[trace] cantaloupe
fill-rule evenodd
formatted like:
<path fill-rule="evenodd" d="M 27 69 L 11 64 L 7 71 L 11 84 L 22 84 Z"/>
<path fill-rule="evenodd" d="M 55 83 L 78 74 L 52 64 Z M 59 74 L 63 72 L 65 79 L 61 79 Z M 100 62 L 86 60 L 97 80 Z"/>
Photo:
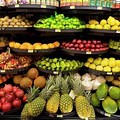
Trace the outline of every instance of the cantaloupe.
<path fill-rule="evenodd" d="M 22 75 L 15 75 L 13 78 L 13 82 L 16 84 L 20 84 L 20 82 L 22 79 Z"/>
<path fill-rule="evenodd" d="M 34 85 L 35 87 L 44 88 L 46 84 L 46 78 L 43 76 L 38 76 L 34 81 Z"/>

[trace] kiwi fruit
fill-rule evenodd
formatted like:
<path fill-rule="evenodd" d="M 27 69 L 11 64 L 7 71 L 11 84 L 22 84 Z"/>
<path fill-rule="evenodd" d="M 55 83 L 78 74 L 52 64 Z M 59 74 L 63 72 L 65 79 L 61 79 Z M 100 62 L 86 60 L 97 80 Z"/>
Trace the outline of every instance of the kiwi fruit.
<path fill-rule="evenodd" d="M 13 82 L 16 84 L 20 84 L 20 82 L 22 79 L 23 78 L 22 75 L 15 75 L 13 78 Z"/>

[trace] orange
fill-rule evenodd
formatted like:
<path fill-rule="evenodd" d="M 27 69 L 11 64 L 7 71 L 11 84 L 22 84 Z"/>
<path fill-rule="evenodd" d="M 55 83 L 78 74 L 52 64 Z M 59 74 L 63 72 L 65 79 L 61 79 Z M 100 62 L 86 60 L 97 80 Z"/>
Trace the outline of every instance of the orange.
<path fill-rule="evenodd" d="M 4 82 L 2 81 L 4 80 L 0 79 L 0 84 Z"/>
<path fill-rule="evenodd" d="M 33 45 L 29 45 L 28 48 L 29 50 L 33 50 L 34 48 L 34 46 Z"/>
<path fill-rule="evenodd" d="M 12 47 L 14 47 L 15 42 L 13 41 L 11 42 L 9 42 L 9 46 Z"/>
<path fill-rule="evenodd" d="M 43 49 L 49 49 L 48 45 L 46 44 L 42 44 L 41 47 Z"/>
<path fill-rule="evenodd" d="M 54 44 L 50 43 L 48 45 L 49 48 L 54 48 Z"/>
<path fill-rule="evenodd" d="M 42 44 L 40 43 L 34 43 L 33 45 L 34 47 Z"/>
<path fill-rule="evenodd" d="M 18 48 L 22 45 L 20 43 L 16 42 L 13 47 L 16 48 Z"/>
<path fill-rule="evenodd" d="M 20 49 L 27 49 L 27 46 L 23 44 L 20 46 Z"/>
<path fill-rule="evenodd" d="M 57 41 L 53 43 L 55 47 L 59 47 L 60 45 L 61 44 Z"/>
<path fill-rule="evenodd" d="M 40 50 L 41 48 L 41 46 L 39 45 L 35 45 L 37 46 L 34 46 L 36 50 Z"/>

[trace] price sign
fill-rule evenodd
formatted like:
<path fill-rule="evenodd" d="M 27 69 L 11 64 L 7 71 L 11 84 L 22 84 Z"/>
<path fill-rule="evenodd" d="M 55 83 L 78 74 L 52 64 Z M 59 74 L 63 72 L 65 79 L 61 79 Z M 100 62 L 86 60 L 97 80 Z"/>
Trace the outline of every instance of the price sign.
<path fill-rule="evenodd" d="M 75 6 L 70 6 L 70 9 L 75 9 Z"/>
<path fill-rule="evenodd" d="M 62 115 L 57 115 L 57 117 L 62 118 L 64 116 Z"/>
<path fill-rule="evenodd" d="M 58 71 L 54 71 L 53 74 L 58 74 Z"/>
<path fill-rule="evenodd" d="M 120 30 L 117 30 L 116 33 L 120 33 Z"/>
<path fill-rule="evenodd" d="M 97 7 L 97 10 L 102 10 L 102 7 Z"/>
<path fill-rule="evenodd" d="M 86 54 L 91 54 L 92 52 L 91 51 L 87 51 Z"/>
<path fill-rule="evenodd" d="M 16 3 L 15 8 L 18 8 L 19 6 L 19 4 L 17 4 Z"/>
<path fill-rule="evenodd" d="M 28 50 L 28 53 L 33 53 L 33 50 Z"/>
<path fill-rule="evenodd" d="M 0 70 L 1 73 L 5 73 L 5 70 Z"/>
<path fill-rule="evenodd" d="M 61 32 L 61 30 L 59 29 L 55 29 L 55 32 Z"/>
<path fill-rule="evenodd" d="M 112 75 L 112 73 L 111 72 L 107 72 L 107 75 Z"/>
<path fill-rule="evenodd" d="M 41 8 L 46 8 L 46 5 L 41 5 Z"/>

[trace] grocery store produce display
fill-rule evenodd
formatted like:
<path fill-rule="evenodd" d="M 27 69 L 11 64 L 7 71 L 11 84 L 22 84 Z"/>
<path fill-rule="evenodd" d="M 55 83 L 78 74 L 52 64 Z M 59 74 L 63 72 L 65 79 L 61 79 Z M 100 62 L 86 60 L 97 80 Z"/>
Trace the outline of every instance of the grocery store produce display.
<path fill-rule="evenodd" d="M 115 73 L 120 72 L 120 60 L 118 59 L 112 58 L 114 57 L 107 58 L 103 58 L 99 57 L 95 59 L 91 57 L 92 58 L 88 58 L 87 63 L 86 61 L 85 66 L 91 69 L 99 71 L 109 72 L 113 73 L 111 72 Z"/>
<path fill-rule="evenodd" d="M 86 28 L 94 29 L 98 29 L 111 30 L 120 30 L 120 21 L 119 20 L 114 18 L 115 17 L 109 16 L 107 20 L 105 19 L 100 20 L 102 21 L 94 20 L 96 19 L 89 20 L 88 24 L 86 24 Z"/>
<path fill-rule="evenodd" d="M 16 108 L 19 108 L 25 101 L 26 103 L 25 99 L 22 98 L 25 98 L 25 94 L 23 90 L 20 88 L 16 86 L 12 86 L 11 84 L 5 84 L 5 86 L 0 88 L 0 113 L 3 112 L 5 113 L 10 111 Z"/>
<path fill-rule="evenodd" d="M 38 60 L 35 64 L 38 68 L 38 69 L 42 71 L 42 69 L 45 70 L 50 70 L 47 72 L 51 71 L 52 73 L 52 70 L 55 75 L 55 73 L 58 74 L 60 72 L 67 72 L 68 70 L 68 73 L 71 69 L 71 71 L 74 70 L 81 68 L 83 66 L 83 62 L 78 61 L 80 60 L 75 61 L 77 60 L 69 60 L 61 58 L 54 58 L 44 57 L 42 58 L 40 59 L 42 60 Z"/>
<path fill-rule="evenodd" d="M 41 19 L 39 19 L 34 25 L 35 28 L 42 28 L 57 29 L 84 29 L 85 28 L 85 24 L 84 21 L 79 19 L 75 17 L 69 18 L 71 17 L 65 17 L 64 14 L 57 14 L 55 11 L 55 16 L 51 15 L 52 16 L 47 18 Z"/>
<path fill-rule="evenodd" d="M 79 40 L 75 39 L 71 40 L 73 41 L 67 42 L 62 42 L 62 43 L 61 47 L 67 49 L 81 51 L 92 51 L 90 52 L 97 51 L 107 51 L 109 48 L 107 43 L 103 43 L 99 40 L 85 40 L 77 39 Z"/>
<path fill-rule="evenodd" d="M 86 119 L 84 120 L 93 119 L 97 119 L 98 113 L 102 116 L 116 116 L 117 120 L 119 116 L 120 106 L 120 62 L 119 57 L 112 54 L 112 50 L 119 55 L 119 36 L 120 30 L 119 9 L 112 10 L 116 7 L 117 3 L 111 3 L 111 1 L 88 1 L 62 1 L 52 0 L 48 1 L 42 0 L 31 1 L 27 0 L 19 1 L 8 1 L 0 0 L 0 34 L 1 32 L 0 41 L 0 93 L 0 119 L 7 117 L 6 115 L 12 114 L 11 119 L 17 113 L 21 120 L 34 119 Z M 102 34 L 98 37 L 100 31 L 107 34 Z M 91 12 L 96 13 L 91 15 Z M 101 12 L 102 15 L 97 15 Z M 1 49 L 5 47 L 7 49 Z"/>

